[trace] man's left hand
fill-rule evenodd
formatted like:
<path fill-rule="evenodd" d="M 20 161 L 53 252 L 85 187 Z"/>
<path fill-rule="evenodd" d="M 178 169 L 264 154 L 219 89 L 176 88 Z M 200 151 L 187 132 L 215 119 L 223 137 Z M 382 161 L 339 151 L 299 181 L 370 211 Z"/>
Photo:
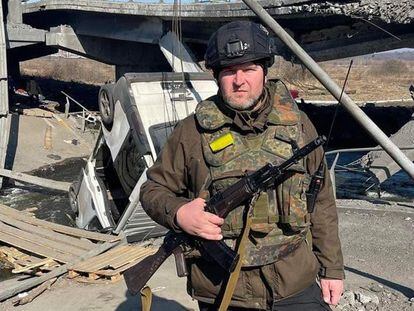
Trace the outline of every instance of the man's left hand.
<path fill-rule="evenodd" d="M 329 304 L 332 305 L 337 305 L 342 295 L 344 286 L 343 285 L 343 280 L 335 279 L 321 279 L 320 282 L 324 301 Z"/>

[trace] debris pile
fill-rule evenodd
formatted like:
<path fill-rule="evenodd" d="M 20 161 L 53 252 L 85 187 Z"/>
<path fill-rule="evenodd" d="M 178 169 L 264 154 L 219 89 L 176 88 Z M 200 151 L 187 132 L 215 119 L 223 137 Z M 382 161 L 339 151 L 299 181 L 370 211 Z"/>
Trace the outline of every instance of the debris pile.
<path fill-rule="evenodd" d="M 4 205 L 0 204 L 0 244 L 4 242 L 5 246 L 0 247 L 0 261 L 17 277 L 4 281 L 0 285 L 0 302 L 21 293 L 23 294 L 12 300 L 14 304 L 24 304 L 29 302 L 49 288 L 58 277 L 67 273 L 69 278 L 82 282 L 104 283 L 120 281 L 123 271 L 155 252 L 156 248 L 145 245 L 124 245 L 126 241 L 123 235 L 116 236 L 98 233 L 65 226 L 34 218 L 24 212 L 20 212 Z"/>
<path fill-rule="evenodd" d="M 340 302 L 333 310 L 336 311 L 390 311 L 398 310 L 403 311 L 414 310 L 414 297 L 407 298 L 406 296 L 401 293 L 389 289 L 377 283 L 373 283 L 367 287 L 362 287 L 355 289 L 345 291 Z"/>
<path fill-rule="evenodd" d="M 412 12 L 414 7 L 411 0 L 406 0 L 399 1 L 383 0 L 375 1 L 371 0 L 366 0 L 362 1 L 351 1 L 344 3 L 343 1 L 331 2 L 318 2 L 307 4 L 290 5 L 290 2 L 285 10 L 298 13 L 305 12 L 311 12 L 320 15 L 345 15 L 357 18 L 365 18 L 369 20 L 378 19 L 387 23 L 396 23 L 407 24 L 412 22 L 413 16 Z"/>

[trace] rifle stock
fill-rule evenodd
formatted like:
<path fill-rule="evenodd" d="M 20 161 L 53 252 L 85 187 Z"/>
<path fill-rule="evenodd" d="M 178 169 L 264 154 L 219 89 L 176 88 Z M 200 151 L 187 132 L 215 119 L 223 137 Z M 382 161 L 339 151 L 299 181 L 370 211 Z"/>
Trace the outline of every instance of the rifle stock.
<path fill-rule="evenodd" d="M 165 238 L 163 244 L 159 248 L 157 252 L 145 258 L 141 261 L 135 265 L 127 269 L 124 273 L 124 277 L 127 287 L 131 293 L 131 294 L 136 295 L 145 285 L 152 276 L 158 269 L 167 258 L 172 254 L 179 251 L 184 243 L 186 243 L 187 239 L 183 234 L 173 234 L 169 233 Z"/>

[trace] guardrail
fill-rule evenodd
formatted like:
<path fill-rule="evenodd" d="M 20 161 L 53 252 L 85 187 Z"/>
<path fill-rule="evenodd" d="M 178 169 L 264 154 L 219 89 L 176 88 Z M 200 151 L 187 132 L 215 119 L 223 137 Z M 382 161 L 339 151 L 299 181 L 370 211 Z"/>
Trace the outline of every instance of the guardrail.
<path fill-rule="evenodd" d="M 79 114 L 79 112 L 70 113 L 70 108 L 71 102 L 75 103 L 75 104 L 81 108 L 82 108 L 82 122 L 81 126 L 82 132 L 85 132 L 86 122 L 89 122 L 95 124 L 97 120 L 97 118 L 96 113 L 90 111 L 85 107 L 65 92 L 61 91 L 62 94 L 65 95 L 66 99 L 65 108 L 65 118 L 68 118 L 70 114 Z"/>
<path fill-rule="evenodd" d="M 336 197 L 336 185 L 335 170 L 337 166 L 339 166 L 337 163 L 342 152 L 343 153 L 354 153 L 368 151 L 368 152 L 373 151 L 383 151 L 383 147 L 368 147 L 364 148 L 354 148 L 340 149 L 328 151 L 324 154 L 327 156 L 328 155 L 335 155 L 335 157 L 329 170 L 329 172 L 331 179 L 334 191 L 335 199 Z M 343 170 L 352 171 L 359 171 L 355 169 L 347 167 L 346 165 L 342 165 L 340 166 Z M 401 150 L 413 150 L 414 146 L 405 146 L 403 147 L 397 147 Z M 357 164 L 360 159 L 347 164 L 348 165 Z M 366 189 L 367 190 L 370 188 Z"/>

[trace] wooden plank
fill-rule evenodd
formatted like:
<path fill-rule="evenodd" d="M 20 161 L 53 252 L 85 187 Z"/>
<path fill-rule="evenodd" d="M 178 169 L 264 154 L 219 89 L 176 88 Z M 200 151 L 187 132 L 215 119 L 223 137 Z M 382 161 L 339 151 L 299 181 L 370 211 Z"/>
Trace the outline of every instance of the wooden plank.
<path fill-rule="evenodd" d="M 111 261 L 110 265 L 113 269 L 117 269 L 123 266 L 128 263 L 132 262 L 136 262 L 136 260 L 142 257 L 146 257 L 152 255 L 158 250 L 153 248 L 148 248 L 146 249 L 141 250 L 137 250 L 135 251 L 130 253 L 129 256 L 124 256 L 120 258 L 116 258 L 112 261 Z"/>
<path fill-rule="evenodd" d="M 14 305 L 23 305 L 31 302 L 32 301 L 46 290 L 50 288 L 53 283 L 58 279 L 55 277 L 45 282 L 39 286 L 29 292 L 27 296 L 22 297 L 18 297 L 16 301 L 12 301 Z"/>
<path fill-rule="evenodd" d="M 98 276 L 94 273 L 89 273 L 88 275 L 88 279 L 93 280 L 95 280 L 99 278 L 99 276 Z"/>
<path fill-rule="evenodd" d="M 108 270 L 110 269 L 103 270 L 99 270 L 94 273 L 101 276 L 107 276 L 107 277 L 116 275 L 120 274 L 124 271 L 138 263 L 143 260 L 146 256 L 142 256 L 136 260 L 128 263 L 114 270 Z"/>
<path fill-rule="evenodd" d="M 39 260 L 35 262 L 29 264 L 22 267 L 13 269 L 12 272 L 12 273 L 16 274 L 20 273 L 27 272 L 34 269 L 39 268 L 42 266 L 46 265 L 50 266 L 57 263 L 51 258 L 44 258 L 46 259 Z"/>
<path fill-rule="evenodd" d="M 78 238 L 57 233 L 51 230 L 47 229 L 27 223 L 13 218 L 5 215 L 0 214 L 0 221 L 13 226 L 17 228 L 25 231 L 31 233 L 47 238 L 53 241 L 64 243 L 78 248 L 86 251 L 91 249 L 94 244 L 88 240 L 81 240 Z"/>
<path fill-rule="evenodd" d="M 31 256 L 22 252 L 19 250 L 15 248 L 11 247 L 3 246 L 4 247 L 0 247 L 0 254 L 4 254 L 4 255 L 6 258 L 10 258 L 10 260 L 17 261 L 19 260 L 26 261 L 36 260 L 40 258 L 32 256 Z"/>
<path fill-rule="evenodd" d="M 47 247 L 56 251 L 66 254 L 74 255 L 75 256 L 79 256 L 86 252 L 85 250 L 75 247 L 54 241 L 52 241 L 46 238 L 32 234 L 5 224 L 2 222 L 0 222 L 0 232 L 15 236 L 15 237 L 26 241 L 35 244 Z M 36 251 L 33 253 L 37 253 Z M 48 257 L 50 256 L 45 256 Z"/>
<path fill-rule="evenodd" d="M 155 253 L 157 249 L 155 248 L 147 248 L 128 245 L 122 247 L 118 247 L 96 257 L 91 258 L 83 263 L 75 266 L 69 271 L 69 276 L 77 281 L 89 283 L 99 283 L 116 282 L 122 279 L 122 272 L 139 262 L 148 256 Z M 114 258 L 115 263 L 117 260 L 119 264 L 115 269 L 113 262 L 109 262 L 110 258 Z M 93 265 L 97 258 L 99 262 L 97 266 Z M 104 267 L 103 269 L 95 270 L 98 266 Z M 127 252 L 123 258 L 122 257 L 123 251 Z"/>
<path fill-rule="evenodd" d="M 85 261 L 78 265 L 74 267 L 74 271 L 75 270 L 82 272 L 93 272 L 97 270 L 102 269 L 110 265 L 110 261 L 115 257 L 118 252 L 117 250 L 113 249 L 109 251 L 98 256 Z M 121 246 L 121 249 L 124 249 L 125 246 Z"/>
<path fill-rule="evenodd" d="M 108 263 L 108 267 L 115 269 L 127 263 L 145 255 L 145 254 L 149 252 L 143 249 L 139 250 L 140 249 L 134 249 L 130 248 L 132 249 L 126 250 L 122 255 L 121 253 L 116 256 L 114 256 L 112 260 Z"/>
<path fill-rule="evenodd" d="M 54 250 L 39 244 L 31 242 L 26 241 L 15 236 L 2 232 L 0 235 L 0 241 L 1 241 L 19 248 L 24 249 L 37 254 L 41 255 L 45 257 L 50 257 L 60 262 L 66 263 L 73 262 L 76 258 L 75 256 L 63 253 L 58 252 Z"/>
<path fill-rule="evenodd" d="M 73 270 L 69 270 L 68 273 L 68 278 L 71 279 L 79 276 L 80 274 Z"/>
<path fill-rule="evenodd" d="M 74 266 L 74 270 L 81 272 L 92 272 L 103 269 L 108 267 L 115 268 L 115 269 L 132 261 L 136 261 L 139 257 L 147 256 L 156 252 L 156 250 L 151 249 L 151 250 L 140 247 L 140 248 L 130 246 L 126 246 L 116 249 L 114 249 L 84 262 L 79 265 Z"/>
<path fill-rule="evenodd" d="M 5 247 L 0 247 L 0 258 L 3 253 L 3 257 L 5 257 L 5 260 L 16 267 L 25 267 L 39 262 L 45 260 L 43 255 L 37 255 L 40 257 L 32 256 L 34 255 L 29 255 L 13 247 L 3 246 Z M 41 268 L 44 270 L 50 269 L 50 267 L 45 267 L 45 266 Z M 59 263 L 55 262 L 53 263 L 57 264 Z"/>
<path fill-rule="evenodd" d="M 97 255 L 117 245 L 119 242 L 112 243 L 107 242 L 97 246 L 95 248 L 78 258 L 72 263 L 63 265 L 54 269 L 50 272 L 39 277 L 17 282 L 15 285 L 11 286 L 11 285 L 7 286 L 7 289 L 0 289 L 0 302 L 19 293 L 25 291 L 53 278 L 61 275 L 67 272 L 73 265 L 77 264 L 86 259 Z"/>
<path fill-rule="evenodd" d="M 70 184 L 71 183 L 56 181 L 26 174 L 25 173 L 17 172 L 1 168 L 0 169 L 0 175 L 12 179 L 31 184 L 34 184 L 39 186 L 56 190 L 68 192 Z"/>
<path fill-rule="evenodd" d="M 87 231 L 62 225 L 49 222 L 31 217 L 28 216 L 23 213 L 2 204 L 0 204 L 0 214 L 6 215 L 22 221 L 58 232 L 66 234 L 77 237 L 81 237 L 97 241 L 112 242 L 119 241 L 121 237 L 116 236 Z"/>
<path fill-rule="evenodd" d="M 111 254 L 102 254 L 100 258 L 96 258 L 92 263 L 91 261 L 92 267 L 89 267 L 90 271 L 94 271 L 108 267 L 109 268 L 114 268 L 115 266 L 122 265 L 141 256 L 147 252 L 143 248 L 139 249 L 129 246 L 123 247 L 125 248 L 115 250 L 111 250 Z"/>

